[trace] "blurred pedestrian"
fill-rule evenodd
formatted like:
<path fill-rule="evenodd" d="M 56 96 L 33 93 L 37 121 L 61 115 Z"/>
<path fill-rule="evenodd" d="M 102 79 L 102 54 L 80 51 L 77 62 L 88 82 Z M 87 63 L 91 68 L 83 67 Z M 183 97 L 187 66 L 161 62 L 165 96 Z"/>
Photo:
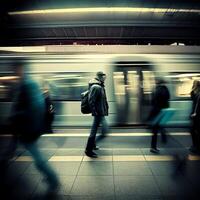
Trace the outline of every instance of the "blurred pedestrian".
<path fill-rule="evenodd" d="M 164 84 L 166 83 L 163 79 L 159 78 L 156 82 L 156 86 L 153 93 L 152 98 L 152 109 L 150 113 L 149 118 L 151 124 L 152 134 L 151 147 L 150 151 L 153 153 L 158 153 L 159 151 L 159 149 L 157 149 L 157 135 L 160 130 L 162 140 L 165 144 L 167 141 L 166 132 L 164 127 L 160 124 L 162 119 L 167 118 L 167 121 L 169 117 L 165 115 L 166 114 L 163 109 L 169 108 L 169 104 L 170 94 L 168 89 L 166 85 Z"/>
<path fill-rule="evenodd" d="M 31 78 L 25 71 L 25 63 L 21 62 L 16 64 L 15 69 L 16 74 L 18 77 L 18 83 L 12 109 L 12 113 L 10 118 L 12 127 L 12 132 L 15 136 L 16 140 L 23 144 L 26 149 L 30 152 L 34 160 L 35 164 L 37 168 L 46 178 L 49 184 L 49 189 L 53 190 L 57 188 L 59 184 L 59 181 L 56 174 L 53 169 L 48 163 L 43 156 L 39 150 L 37 146 L 37 141 L 44 130 L 45 108 L 44 96 L 37 83 L 31 79 Z"/>
<path fill-rule="evenodd" d="M 108 114 L 108 105 L 104 83 L 106 78 L 106 73 L 105 75 L 102 71 L 98 71 L 94 79 L 90 80 L 89 85 L 89 106 L 90 106 L 93 118 L 93 123 L 91 129 L 90 135 L 88 139 L 85 151 L 85 154 L 90 157 L 97 157 L 97 154 L 92 150 L 97 150 L 98 148 L 95 141 L 96 140 L 96 136 L 97 130 L 100 124 L 102 125 L 102 132 L 101 139 L 105 137 L 106 133 L 108 132 L 108 128 L 107 123 L 105 118 Z"/>
<path fill-rule="evenodd" d="M 53 121 L 54 119 L 55 111 L 50 95 L 49 87 L 47 82 L 45 80 L 43 87 L 43 91 L 45 102 L 45 119 L 44 121 L 45 125 L 44 129 L 46 130 L 43 130 L 47 133 L 53 133 L 52 126 Z"/>
<path fill-rule="evenodd" d="M 200 153 L 200 81 L 196 80 L 193 83 L 192 92 L 191 90 L 192 107 L 191 117 L 192 123 L 191 129 L 192 145 L 190 148 L 190 151 L 194 153 Z"/>

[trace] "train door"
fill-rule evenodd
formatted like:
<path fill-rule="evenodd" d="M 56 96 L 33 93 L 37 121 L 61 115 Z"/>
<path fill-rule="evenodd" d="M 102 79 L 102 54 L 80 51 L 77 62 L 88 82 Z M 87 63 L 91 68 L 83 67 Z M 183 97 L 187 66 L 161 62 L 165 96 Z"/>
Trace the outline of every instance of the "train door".
<path fill-rule="evenodd" d="M 150 110 L 151 95 L 155 82 L 153 73 L 150 68 L 150 64 L 132 63 L 126 63 L 117 63 L 114 73 L 114 80 L 115 92 L 117 112 L 117 123 L 123 125 L 136 125 L 143 124 L 147 118 Z"/>

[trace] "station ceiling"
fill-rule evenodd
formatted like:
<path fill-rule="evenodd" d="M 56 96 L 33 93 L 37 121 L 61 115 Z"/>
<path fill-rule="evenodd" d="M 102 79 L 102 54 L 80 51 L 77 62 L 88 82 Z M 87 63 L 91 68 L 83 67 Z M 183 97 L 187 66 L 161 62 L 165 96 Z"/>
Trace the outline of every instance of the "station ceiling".
<path fill-rule="evenodd" d="M 108 0 L 78 0 L 74 1 L 58 0 L 2 0 L 0 10 L 1 11 L 0 18 L 1 31 L 0 34 L 0 46 L 30 45 L 68 44 L 159 44 L 170 44 L 176 42 L 188 45 L 200 45 L 200 0 Z"/>

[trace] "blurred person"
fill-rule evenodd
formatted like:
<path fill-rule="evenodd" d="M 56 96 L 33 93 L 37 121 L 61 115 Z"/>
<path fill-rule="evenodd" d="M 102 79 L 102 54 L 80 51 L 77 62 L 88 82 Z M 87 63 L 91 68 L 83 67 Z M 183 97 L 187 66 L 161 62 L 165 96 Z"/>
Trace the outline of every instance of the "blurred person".
<path fill-rule="evenodd" d="M 190 147 L 190 151 L 194 153 L 200 153 L 200 81 L 196 80 L 194 80 L 191 93 L 192 105 L 191 119 L 192 121 L 191 132 L 192 142 L 192 146 Z"/>
<path fill-rule="evenodd" d="M 37 83 L 32 80 L 30 76 L 25 73 L 25 65 L 24 61 L 19 63 L 16 63 L 15 72 L 18 77 L 18 84 L 16 89 L 16 93 L 14 99 L 11 116 L 10 119 L 12 127 L 12 132 L 15 136 L 16 142 L 19 141 L 31 154 L 34 160 L 36 167 L 45 177 L 49 184 L 49 191 L 53 190 L 57 188 L 59 184 L 59 180 L 56 174 L 53 169 L 48 163 L 43 156 L 39 150 L 37 146 L 37 141 L 43 132 L 44 130 L 45 106 L 44 97 Z"/>
<path fill-rule="evenodd" d="M 8 141 L 4 139 L 6 138 L 0 137 L 0 197 L 4 197 L 8 196 L 10 188 L 8 185 L 7 174 L 7 169 L 9 165 L 9 161 L 13 156 L 13 152 L 15 149 L 15 138 L 14 140 L 11 136 Z M 3 77 L 0 77 L 0 85 L 5 85 L 9 82 L 13 82 L 15 84 L 17 83 L 17 79 L 14 77 L 7 76 Z M 0 133 L 3 134 L 9 134 L 10 132 L 10 126 L 7 119 L 5 121 L 0 127 Z M 11 91 L 10 89 L 7 95 L 9 96 L 13 93 L 9 92 Z"/>
<path fill-rule="evenodd" d="M 103 139 L 108 131 L 108 126 L 106 121 L 105 116 L 108 116 L 108 104 L 106 96 L 105 86 L 104 83 L 106 78 L 106 74 L 102 73 L 104 72 L 98 71 L 95 78 L 89 81 L 89 106 L 90 106 L 93 118 L 93 123 L 91 129 L 90 135 L 88 139 L 85 151 L 85 154 L 90 157 L 97 157 L 97 154 L 92 150 L 98 150 L 98 148 L 96 145 L 96 136 L 97 130 L 100 124 L 102 125 L 102 134 L 99 139 Z"/>
<path fill-rule="evenodd" d="M 166 83 L 163 79 L 159 78 L 156 82 L 156 86 L 153 93 L 152 98 L 152 109 L 149 116 L 149 120 L 151 121 L 152 134 L 151 147 L 150 151 L 153 153 L 159 153 L 159 149 L 157 149 L 157 135 L 160 130 L 162 140 L 165 144 L 167 141 L 166 132 L 164 128 L 160 123 L 164 120 L 164 121 L 168 120 L 171 114 L 169 115 L 165 113 L 163 109 L 169 108 L 169 104 L 170 94 L 168 89 L 165 84 Z"/>
<path fill-rule="evenodd" d="M 49 89 L 49 87 L 47 81 L 45 81 L 43 87 L 43 91 L 45 102 L 45 129 L 44 131 L 48 133 L 53 133 L 52 127 L 53 119 L 54 121 L 54 116 L 55 112 L 53 104 L 51 100 Z"/>

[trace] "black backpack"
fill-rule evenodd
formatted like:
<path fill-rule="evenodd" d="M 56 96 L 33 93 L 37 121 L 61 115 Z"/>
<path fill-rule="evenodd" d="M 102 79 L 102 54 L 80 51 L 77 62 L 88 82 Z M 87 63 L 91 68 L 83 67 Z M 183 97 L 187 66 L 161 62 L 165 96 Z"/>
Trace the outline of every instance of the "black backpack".
<path fill-rule="evenodd" d="M 89 104 L 89 90 L 86 91 L 82 93 L 81 94 L 81 111 L 83 114 L 87 114 L 91 113 L 91 110 Z"/>

